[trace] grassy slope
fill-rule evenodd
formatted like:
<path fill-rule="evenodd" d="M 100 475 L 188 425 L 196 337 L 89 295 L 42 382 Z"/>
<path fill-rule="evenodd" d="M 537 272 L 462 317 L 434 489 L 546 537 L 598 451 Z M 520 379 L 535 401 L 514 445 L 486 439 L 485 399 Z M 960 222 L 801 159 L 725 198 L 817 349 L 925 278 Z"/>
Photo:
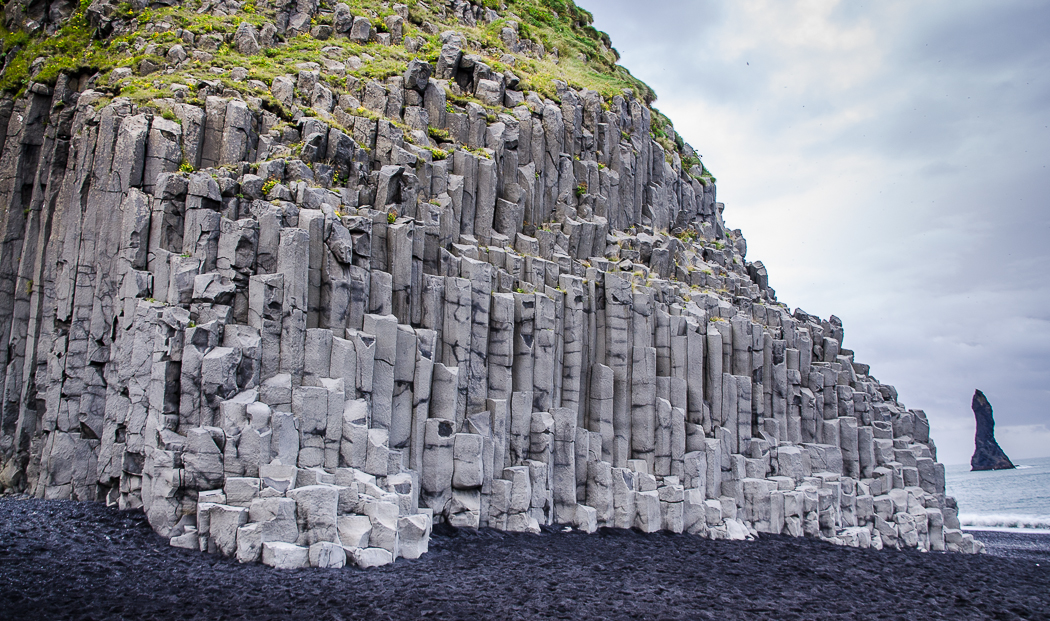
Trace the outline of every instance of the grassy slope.
<path fill-rule="evenodd" d="M 403 46 L 361 45 L 339 36 L 322 41 L 307 35 L 291 37 L 262 54 L 246 56 L 223 44 L 208 62 L 193 61 L 174 73 L 111 79 L 112 70 L 121 66 L 136 69 L 145 58 L 164 66 L 163 52 L 179 42 L 174 30 L 190 30 L 198 38 L 211 34 L 231 35 L 242 20 L 258 26 L 273 21 L 276 11 L 259 7 L 249 0 L 235 16 L 216 16 L 196 13 L 200 0 L 137 12 L 124 2 L 117 9 L 118 24 L 111 36 L 99 40 L 85 17 L 90 0 L 82 0 L 74 14 L 54 36 L 0 29 L 4 55 L 16 51 L 0 76 L 0 90 L 17 95 L 33 81 L 52 85 L 60 73 L 101 74 L 95 87 L 149 106 L 153 100 L 170 96 L 170 84 L 181 83 L 194 87 L 197 80 L 218 80 L 248 96 L 263 98 L 273 109 L 279 106 L 269 98 L 269 90 L 251 86 L 250 79 L 269 85 L 275 76 L 297 73 L 297 63 L 321 60 L 324 48 L 343 48 L 335 57 L 360 56 L 367 61 L 358 69 L 345 75 L 363 80 L 381 79 L 402 73 L 407 62 L 417 56 L 435 63 L 441 47 L 440 35 L 426 35 L 419 27 L 427 22 L 438 25 L 439 30 L 454 29 L 466 35 L 470 47 L 497 71 L 511 71 L 521 79 L 521 91 L 531 90 L 557 101 L 555 79 L 564 81 L 574 88 L 595 90 L 607 100 L 629 89 L 649 104 L 657 98 L 652 89 L 617 64 L 618 56 L 607 35 L 591 27 L 592 15 L 569 0 L 506 0 L 502 19 L 470 28 L 459 23 L 445 23 L 421 1 L 406 0 L 411 18 L 405 25 L 405 36 L 421 37 L 426 41 L 417 54 L 408 53 Z M 540 43 L 549 51 L 558 51 L 557 63 L 550 55 L 541 60 L 518 54 L 515 66 L 509 68 L 499 60 L 507 51 L 499 36 L 513 13 L 521 38 Z M 669 155 L 679 152 L 684 170 L 701 163 L 689 154 L 668 118 L 653 110 L 653 135 Z M 386 31 L 382 20 L 394 11 L 374 0 L 344 0 L 355 15 L 370 15 L 378 31 Z M 214 70 L 242 67 L 248 70 L 248 81 L 236 82 Z M 336 94 L 348 90 L 347 76 L 326 75 L 328 85 Z M 321 2 L 321 12 L 314 20 L 317 24 L 331 23 L 333 2 Z M 161 32 L 150 25 L 170 20 L 174 27 Z M 480 4 L 498 10 L 497 0 L 481 0 Z M 710 173 L 703 169 L 701 182 L 711 182 Z"/>

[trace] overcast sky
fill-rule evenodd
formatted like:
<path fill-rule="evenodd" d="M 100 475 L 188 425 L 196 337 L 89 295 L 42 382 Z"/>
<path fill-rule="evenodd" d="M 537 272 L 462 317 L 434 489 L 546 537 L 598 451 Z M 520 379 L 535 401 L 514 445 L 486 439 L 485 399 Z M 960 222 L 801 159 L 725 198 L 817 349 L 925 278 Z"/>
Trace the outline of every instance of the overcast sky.
<path fill-rule="evenodd" d="M 942 463 L 967 463 L 973 451 L 974 419 L 969 405 L 975 388 L 983 390 L 994 407 L 998 442 L 1014 460 L 1050 455 L 1050 33 L 1050 3 L 1013 0 L 838 1 L 736 0 L 577 0 L 595 15 L 595 27 L 610 33 L 626 68 L 657 90 L 656 103 L 716 177 L 728 227 L 741 228 L 748 242 L 748 259 L 764 261 L 779 300 L 825 318 L 834 313 L 844 321 L 845 343 L 880 381 L 897 386 L 902 403 L 927 412 Z"/>

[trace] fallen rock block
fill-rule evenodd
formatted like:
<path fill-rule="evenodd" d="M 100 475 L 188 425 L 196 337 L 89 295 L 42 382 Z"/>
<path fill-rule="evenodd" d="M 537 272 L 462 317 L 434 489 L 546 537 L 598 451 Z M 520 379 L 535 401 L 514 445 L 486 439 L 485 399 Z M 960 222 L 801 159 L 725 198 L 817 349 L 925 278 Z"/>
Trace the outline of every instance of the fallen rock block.
<path fill-rule="evenodd" d="M 369 543 L 372 528 L 370 517 L 363 515 L 348 515 L 338 517 L 338 532 L 340 541 L 345 548 L 360 548 L 367 547 Z"/>
<path fill-rule="evenodd" d="M 398 525 L 399 506 L 395 503 L 379 501 L 366 504 L 365 508 L 367 515 L 371 521 L 371 530 L 369 538 L 369 546 L 386 549 L 396 558 L 398 554 Z"/>
<path fill-rule="evenodd" d="M 263 531 L 264 527 L 262 523 L 250 523 L 238 528 L 237 535 L 237 544 L 236 557 L 239 562 L 245 563 L 258 561 L 261 555 L 263 542 Z"/>
<path fill-rule="evenodd" d="M 299 569 L 309 566 L 309 548 L 283 542 L 264 542 L 262 546 L 262 560 L 264 564 L 277 569 Z"/>
<path fill-rule="evenodd" d="M 507 521 L 507 530 L 510 532 L 517 532 L 537 534 L 541 534 L 541 529 L 538 520 L 526 513 L 516 513 L 508 515 Z"/>
<path fill-rule="evenodd" d="M 226 505 L 214 505 L 210 511 L 210 527 L 209 534 L 217 549 L 223 556 L 234 556 L 237 551 L 237 530 L 248 521 L 248 509 L 243 507 L 237 507 Z"/>
<path fill-rule="evenodd" d="M 424 514 L 417 514 L 398 518 L 398 549 L 400 557 L 411 559 L 417 559 L 428 551 L 429 541 L 432 528 L 432 521 L 430 517 Z"/>
<path fill-rule="evenodd" d="M 296 516 L 300 531 L 299 544 L 309 545 L 321 541 L 338 542 L 337 525 L 337 514 L 339 490 L 335 485 L 312 485 L 287 491 L 288 497 L 296 501 Z"/>
<path fill-rule="evenodd" d="M 318 542 L 310 546 L 309 551 L 309 562 L 311 567 L 320 568 L 329 568 L 336 569 L 344 567 L 346 562 L 346 555 L 344 549 L 340 545 L 329 542 Z"/>
<path fill-rule="evenodd" d="M 655 490 L 650 491 L 640 492 L 634 493 L 636 511 L 633 526 L 646 533 L 651 533 L 659 531 L 662 525 L 662 519 L 660 508 L 659 493 Z"/>
<path fill-rule="evenodd" d="M 589 534 L 596 532 L 598 528 L 597 515 L 596 509 L 585 505 L 576 505 L 576 511 L 574 525 L 578 529 Z"/>
<path fill-rule="evenodd" d="M 752 538 L 752 537 L 746 525 L 742 521 L 735 519 L 728 519 L 724 522 L 729 540 L 747 540 Z"/>
<path fill-rule="evenodd" d="M 392 554 L 388 550 L 381 548 L 350 548 L 349 555 L 353 560 L 354 564 L 361 568 L 368 568 L 382 566 L 392 563 L 394 559 Z"/>
<path fill-rule="evenodd" d="M 174 547 L 199 551 L 199 541 L 196 529 L 187 529 L 184 534 L 177 536 L 171 537 L 169 541 L 170 545 Z"/>
<path fill-rule="evenodd" d="M 866 527 L 849 527 L 840 532 L 838 536 L 846 546 L 857 548 L 867 548 L 871 546 L 871 534 Z"/>

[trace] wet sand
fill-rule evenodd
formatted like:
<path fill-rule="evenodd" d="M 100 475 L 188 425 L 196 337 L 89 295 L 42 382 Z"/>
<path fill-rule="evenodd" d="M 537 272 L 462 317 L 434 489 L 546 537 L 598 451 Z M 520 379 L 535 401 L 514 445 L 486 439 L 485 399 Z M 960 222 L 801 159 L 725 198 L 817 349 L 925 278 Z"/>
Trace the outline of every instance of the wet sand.
<path fill-rule="evenodd" d="M 172 547 L 152 532 L 141 512 L 123 512 L 97 504 L 7 498 L 0 498 L 0 619 L 336 619 L 1050 619 L 1050 535 L 977 532 L 990 551 L 983 556 L 848 549 L 813 540 L 770 535 L 753 542 L 712 541 L 691 536 L 604 530 L 594 535 L 556 531 L 535 535 L 437 528 L 426 556 L 375 569 L 281 571 Z"/>

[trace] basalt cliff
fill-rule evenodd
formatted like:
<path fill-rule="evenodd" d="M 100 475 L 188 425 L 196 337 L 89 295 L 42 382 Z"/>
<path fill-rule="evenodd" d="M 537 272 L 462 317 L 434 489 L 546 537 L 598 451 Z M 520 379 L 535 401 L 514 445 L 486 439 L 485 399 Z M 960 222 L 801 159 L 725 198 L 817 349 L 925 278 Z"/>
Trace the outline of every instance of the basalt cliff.
<path fill-rule="evenodd" d="M 983 547 L 961 531 L 923 411 L 909 409 L 843 346 L 843 325 L 779 303 L 761 262 L 747 260 L 743 234 L 725 226 L 713 176 L 652 104 L 655 94 L 616 63 L 618 55 L 587 13 L 567 0 L 437 0 L 408 2 L 285 0 L 150 2 L 9 0 L 4 8 L 0 114 L 0 488 L 45 498 L 99 501 L 145 512 L 154 530 L 173 544 L 281 567 L 383 564 L 424 554 L 433 523 L 538 532 L 543 525 L 684 532 L 715 538 L 745 538 L 766 533 L 818 537 L 844 545 L 977 552 Z"/>

